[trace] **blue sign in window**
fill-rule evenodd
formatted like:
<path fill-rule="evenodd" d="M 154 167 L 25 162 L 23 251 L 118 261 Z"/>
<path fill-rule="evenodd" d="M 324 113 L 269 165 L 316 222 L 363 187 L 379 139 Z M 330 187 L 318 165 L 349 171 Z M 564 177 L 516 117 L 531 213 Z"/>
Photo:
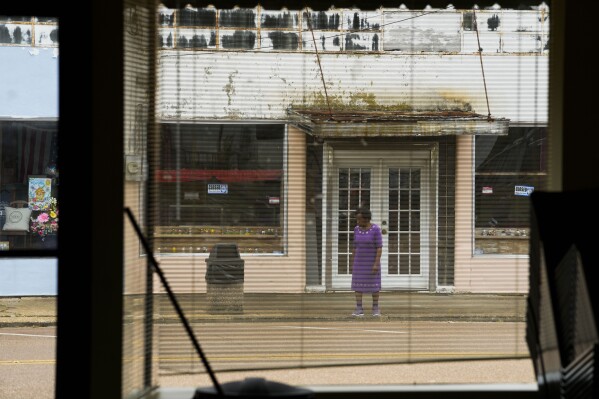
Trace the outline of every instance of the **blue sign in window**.
<path fill-rule="evenodd" d="M 518 196 L 530 196 L 534 190 L 534 187 L 532 186 L 522 186 L 516 185 L 514 190 L 514 194 Z"/>
<path fill-rule="evenodd" d="M 207 186 L 208 194 L 228 194 L 228 184 L 223 184 L 221 183 L 217 184 L 213 183 L 209 183 Z"/>

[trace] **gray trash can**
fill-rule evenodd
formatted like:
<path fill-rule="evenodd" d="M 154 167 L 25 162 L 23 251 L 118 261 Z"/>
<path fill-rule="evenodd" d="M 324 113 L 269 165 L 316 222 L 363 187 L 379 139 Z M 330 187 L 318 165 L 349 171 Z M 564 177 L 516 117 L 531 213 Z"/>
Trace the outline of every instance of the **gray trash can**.
<path fill-rule="evenodd" d="M 214 245 L 210 252 L 209 256 L 206 260 L 207 265 L 205 278 L 207 286 L 207 291 L 208 313 L 215 314 L 234 314 L 243 313 L 244 277 L 244 260 L 240 258 L 238 248 L 236 244 L 224 243 Z"/>

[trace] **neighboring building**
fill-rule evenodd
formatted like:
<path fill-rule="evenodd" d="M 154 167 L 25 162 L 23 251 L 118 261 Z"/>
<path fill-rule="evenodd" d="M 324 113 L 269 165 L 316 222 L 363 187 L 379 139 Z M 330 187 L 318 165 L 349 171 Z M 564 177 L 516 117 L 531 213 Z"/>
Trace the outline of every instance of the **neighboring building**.
<path fill-rule="evenodd" d="M 52 218 L 38 225 L 31 221 L 47 210 L 50 200 L 57 197 L 58 181 L 57 158 L 58 106 L 58 25 L 55 18 L 43 18 L 29 17 L 19 18 L 0 16 L 0 250 L 56 248 L 56 237 Z M 47 258 L 29 259 L 8 258 L 0 260 L 0 296 L 23 295 L 55 295 L 57 283 L 56 260 Z"/>
<path fill-rule="evenodd" d="M 351 277 L 350 259 L 354 212 L 359 205 L 370 205 L 374 221 L 384 229 L 383 289 L 449 292 L 527 292 L 528 285 L 529 193 L 542 187 L 546 178 L 548 79 L 548 8 L 542 4 L 530 10 L 379 9 L 375 10 L 334 9 L 321 12 L 285 10 L 192 8 L 160 10 L 158 83 L 160 88 L 158 109 L 160 122 L 159 164 L 155 172 L 158 207 L 154 243 L 161 262 L 179 292 L 203 292 L 207 253 L 216 242 L 236 242 L 245 260 L 245 291 L 264 291 L 349 290 Z"/>
<path fill-rule="evenodd" d="M 157 208 L 153 241 L 160 261 L 178 292 L 204 292 L 207 254 L 216 242 L 237 242 L 245 262 L 245 290 L 293 292 L 350 290 L 353 213 L 360 204 L 370 205 L 374 222 L 384 228 L 383 289 L 449 292 L 523 292 L 527 291 L 529 222 L 527 194 L 542 187 L 546 179 L 549 15 L 546 5 L 527 10 L 392 9 L 307 11 L 250 9 L 160 9 L 158 70 L 160 139 L 156 146 L 158 157 L 151 184 L 156 194 Z M 0 20 L 0 58 L 11 61 L 0 64 L 0 167 L 1 210 L 20 199 L 36 215 L 28 194 L 30 177 L 50 179 L 53 197 L 59 184 L 56 163 L 58 41 L 56 20 Z M 136 209 L 144 203 L 147 99 L 143 80 L 127 83 L 127 95 L 139 98 L 138 107 L 126 110 L 126 199 Z M 23 267 L 12 260 L 3 260 L 0 294 L 55 294 L 55 260 L 40 260 Z M 2 239 L 11 249 L 43 247 L 34 234 L 2 230 Z M 137 239 L 128 232 L 126 257 L 140 255 Z M 47 283 L 31 285 L 31 275 L 42 276 Z M 128 31 L 127 40 L 139 40 L 134 32 Z"/>

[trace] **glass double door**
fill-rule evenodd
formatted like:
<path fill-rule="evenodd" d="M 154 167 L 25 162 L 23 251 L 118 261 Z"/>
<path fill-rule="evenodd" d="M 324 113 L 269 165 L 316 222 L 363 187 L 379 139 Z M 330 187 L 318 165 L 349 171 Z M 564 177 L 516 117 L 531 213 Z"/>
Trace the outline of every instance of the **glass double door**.
<path fill-rule="evenodd" d="M 430 259 L 429 255 L 430 197 L 430 153 L 426 151 L 419 152 L 363 152 L 341 151 L 335 154 L 336 161 L 333 170 L 334 190 L 332 209 L 333 246 L 332 283 L 334 289 L 349 289 L 351 285 L 352 266 L 351 259 L 354 226 L 356 226 L 355 212 L 359 206 L 369 207 L 372 213 L 372 222 L 380 226 L 383 234 L 383 248 L 381 260 L 382 282 L 382 290 L 405 289 L 424 290 L 429 288 L 429 279 Z"/>

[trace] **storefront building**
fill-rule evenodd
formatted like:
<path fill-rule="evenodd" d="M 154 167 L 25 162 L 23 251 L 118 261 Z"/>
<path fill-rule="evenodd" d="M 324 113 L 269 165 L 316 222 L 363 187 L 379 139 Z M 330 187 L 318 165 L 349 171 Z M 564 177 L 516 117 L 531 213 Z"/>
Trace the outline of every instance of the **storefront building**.
<path fill-rule="evenodd" d="M 57 244 L 56 237 L 58 226 L 57 203 L 58 183 L 57 156 L 58 108 L 58 27 L 56 19 L 31 17 L 0 17 L 0 121 L 0 251 L 21 250 L 55 249 Z M 56 260 L 47 258 L 27 259 L 6 258 L 0 261 L 0 296 L 56 294 Z"/>
<path fill-rule="evenodd" d="M 156 253 L 179 292 L 205 291 L 206 258 L 215 243 L 236 242 L 245 261 L 245 291 L 341 291 L 350 290 L 353 213 L 360 204 L 371 207 L 374 222 L 383 227 L 383 289 L 440 292 L 525 292 L 527 288 L 529 221 L 527 196 L 545 183 L 549 10 L 542 4 L 529 10 L 379 9 L 375 10 L 277 11 L 261 9 L 161 9 L 158 44 L 159 124 L 158 162 L 151 180 L 156 190 L 157 216 L 153 236 Z M 58 27 L 55 20 L 29 19 L 0 21 L 0 50 L 11 63 L 3 63 L 1 73 L 4 91 L 0 124 L 2 249 L 33 249 L 56 244 L 52 232 L 43 240 L 31 230 L 6 225 L 6 210 L 24 203 L 34 220 L 42 210 L 30 194 L 31 182 L 50 182 L 45 199 L 57 197 L 58 173 L 56 167 Z M 144 200 L 145 106 L 142 89 L 139 108 L 127 110 L 125 169 L 128 201 L 137 208 Z M 30 271 L 5 259 L 2 270 L 12 289 L 21 274 L 48 275 L 50 282 L 25 294 L 53 293 L 55 265 Z"/>
<path fill-rule="evenodd" d="M 437 292 L 527 292 L 529 227 L 528 194 L 543 187 L 546 176 L 547 75 L 548 9 L 542 4 L 529 10 L 379 9 L 375 10 L 279 11 L 257 9 L 161 9 L 159 34 L 160 138 L 155 183 L 159 211 L 154 234 L 155 251 L 179 292 L 203 292 L 206 257 L 215 243 L 236 242 L 245 261 L 245 291 L 252 292 L 348 291 L 351 283 L 351 246 L 356 208 L 366 205 L 373 211 L 373 221 L 383 229 L 383 289 Z"/>

